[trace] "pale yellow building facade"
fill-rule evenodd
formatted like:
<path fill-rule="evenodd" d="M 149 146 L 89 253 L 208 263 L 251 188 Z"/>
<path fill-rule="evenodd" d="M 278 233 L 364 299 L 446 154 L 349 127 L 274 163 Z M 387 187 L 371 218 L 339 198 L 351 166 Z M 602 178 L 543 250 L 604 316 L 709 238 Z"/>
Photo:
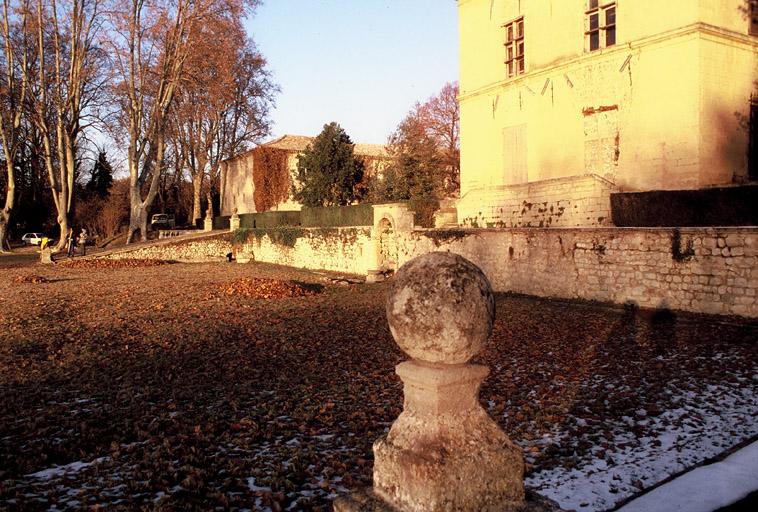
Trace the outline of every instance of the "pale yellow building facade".
<path fill-rule="evenodd" d="M 232 158 L 225 160 L 221 163 L 221 190 L 220 213 L 223 217 L 230 215 L 236 210 L 238 214 L 255 213 L 259 211 L 256 207 L 255 198 L 255 183 L 253 178 L 254 158 L 254 148 Z M 289 196 L 267 211 L 298 211 L 303 206 L 292 197 L 291 184 L 297 182 L 297 170 L 298 158 L 315 139 L 314 137 L 295 135 L 288 134 L 263 144 L 262 146 L 280 151 L 285 155 L 288 178 L 287 188 L 291 190 Z M 369 176 L 379 174 L 390 160 L 389 156 L 384 145 L 358 143 L 354 145 L 354 154 L 363 160 L 365 167 L 365 174 Z"/>
<path fill-rule="evenodd" d="M 461 149 L 461 197 L 458 203 L 458 223 L 482 226 L 574 226 L 610 224 L 609 195 L 614 191 L 693 189 L 744 182 L 755 178 L 749 169 L 751 103 L 756 89 L 758 37 L 752 34 L 756 26 L 743 0 L 459 0 Z"/>

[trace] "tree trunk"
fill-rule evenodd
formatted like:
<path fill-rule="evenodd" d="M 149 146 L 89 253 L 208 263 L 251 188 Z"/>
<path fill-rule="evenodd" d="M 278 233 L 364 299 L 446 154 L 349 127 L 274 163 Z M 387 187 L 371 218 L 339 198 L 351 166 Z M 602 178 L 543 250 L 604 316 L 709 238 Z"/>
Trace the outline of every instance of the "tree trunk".
<path fill-rule="evenodd" d="M 135 236 L 138 231 L 141 235 L 141 241 L 147 241 L 147 207 L 143 201 L 141 201 L 139 193 L 139 187 L 137 187 L 137 191 L 133 191 L 130 195 L 131 199 L 129 223 L 126 243 L 129 244 L 136 240 Z"/>
<path fill-rule="evenodd" d="M 65 246 L 65 235 L 68 231 L 70 225 L 69 218 L 70 211 L 66 208 L 66 204 L 70 204 L 70 194 L 62 191 L 59 195 L 60 199 L 57 204 L 62 208 L 58 212 L 57 221 L 61 235 L 58 243 L 56 247 L 58 250 L 62 250 Z M 54 191 L 53 193 L 58 193 Z"/>
<path fill-rule="evenodd" d="M 9 212 L 6 212 L 6 210 L 0 210 L 0 252 L 6 252 L 10 250 L 10 246 L 9 242 L 7 238 L 8 234 L 8 229 L 10 222 L 10 217 Z"/>
<path fill-rule="evenodd" d="M 57 220 L 60 228 L 60 238 L 56 248 L 59 252 L 65 249 L 67 237 L 69 230 L 68 215 L 59 215 Z"/>
<path fill-rule="evenodd" d="M 150 186 L 144 200 L 141 199 L 141 192 L 142 188 L 135 169 L 137 164 L 135 158 L 130 164 L 130 215 L 129 228 L 127 236 L 127 244 L 132 242 L 137 231 L 141 231 L 141 237 L 142 241 L 148 241 L 148 212 L 153 203 L 158 191 L 160 179 L 160 173 L 164 163 L 164 152 L 165 148 L 163 136 L 160 132 L 157 136 L 155 159 L 149 158 L 148 163 L 143 165 L 152 165 L 153 169 L 150 178 Z"/>
<path fill-rule="evenodd" d="M 192 178 L 193 192 L 193 214 L 192 212 L 193 225 L 196 225 L 198 219 L 202 219 L 201 204 L 203 173 L 198 171 Z"/>
<path fill-rule="evenodd" d="M 7 178 L 7 187 L 5 204 L 4 208 L 0 211 L 0 252 L 5 252 L 11 250 L 8 234 L 12 214 L 15 204 L 15 178 L 13 166 L 13 162 L 6 161 Z"/>

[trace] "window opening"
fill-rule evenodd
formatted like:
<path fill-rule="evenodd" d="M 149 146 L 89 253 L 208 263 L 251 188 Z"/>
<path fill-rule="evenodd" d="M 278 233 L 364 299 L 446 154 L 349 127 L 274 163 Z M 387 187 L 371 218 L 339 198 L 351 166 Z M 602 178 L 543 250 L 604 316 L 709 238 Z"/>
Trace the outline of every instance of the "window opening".
<path fill-rule="evenodd" d="M 751 180 L 758 180 L 758 97 L 752 97 L 750 105 L 749 134 L 748 149 L 748 178 Z"/>
<path fill-rule="evenodd" d="M 507 76 L 510 77 L 525 73 L 525 66 L 524 55 L 525 51 L 524 36 L 524 19 L 522 17 L 504 25 L 506 38 L 505 44 L 506 58 L 505 62 L 507 71 Z"/>
<path fill-rule="evenodd" d="M 585 33 L 587 40 L 587 46 L 590 52 L 603 48 L 616 45 L 616 2 L 608 2 L 602 5 L 599 0 L 588 0 L 588 9 L 586 12 L 587 25 Z"/>

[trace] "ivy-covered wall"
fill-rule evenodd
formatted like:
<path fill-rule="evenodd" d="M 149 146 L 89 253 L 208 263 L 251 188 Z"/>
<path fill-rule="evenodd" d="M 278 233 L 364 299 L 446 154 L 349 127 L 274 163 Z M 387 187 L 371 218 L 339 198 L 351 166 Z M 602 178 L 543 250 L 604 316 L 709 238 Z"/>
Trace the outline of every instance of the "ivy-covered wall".
<path fill-rule="evenodd" d="M 279 228 L 238 230 L 233 236 L 235 247 L 238 254 L 251 255 L 255 261 L 262 261 L 303 268 L 321 269 L 356 274 L 366 274 L 372 263 L 371 227 L 335 227 L 321 228 L 281 227 Z"/>

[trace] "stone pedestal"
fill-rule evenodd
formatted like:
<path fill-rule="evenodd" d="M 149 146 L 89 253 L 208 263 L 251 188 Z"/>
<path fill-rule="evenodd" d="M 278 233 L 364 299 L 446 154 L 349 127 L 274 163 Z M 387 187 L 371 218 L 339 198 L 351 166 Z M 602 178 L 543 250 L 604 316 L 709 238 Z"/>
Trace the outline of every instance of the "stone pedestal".
<path fill-rule="evenodd" d="M 239 229 L 240 227 L 240 220 L 239 215 L 235 214 L 230 217 L 230 231 L 233 232 Z"/>
<path fill-rule="evenodd" d="M 213 221 L 212 217 L 211 217 L 206 216 L 204 222 L 204 231 L 208 232 L 213 230 Z"/>
<path fill-rule="evenodd" d="M 513 512 L 527 509 L 523 480 L 523 455 L 478 403 L 479 387 L 489 371 L 483 366 L 466 363 L 482 349 L 491 333 L 495 310 L 491 285 L 479 268 L 456 254 L 436 252 L 413 259 L 401 268 L 394 279 L 386 303 L 386 312 L 391 332 L 399 347 L 413 359 L 398 365 L 396 371 L 404 383 L 404 410 L 393 424 L 388 434 L 374 443 L 373 490 L 356 493 L 335 502 L 335 511 L 393 510 L 403 512 L 482 511 Z"/>
<path fill-rule="evenodd" d="M 379 496 L 370 488 L 365 488 L 354 492 L 335 501 L 333 508 L 334 512 L 397 512 L 396 508 L 389 505 L 384 499 Z M 536 493 L 532 492 L 527 489 L 526 494 L 525 503 L 519 512 L 564 512 L 555 502 Z"/>
<path fill-rule="evenodd" d="M 46 264 L 51 264 L 53 263 L 52 256 L 52 251 L 50 247 L 46 247 L 41 250 L 40 255 L 40 259 L 41 263 Z"/>
<path fill-rule="evenodd" d="M 489 372 L 486 367 L 477 365 L 459 365 L 455 367 L 435 367 L 415 360 L 399 364 L 396 370 L 404 383 L 405 404 L 403 412 L 394 423 L 388 435 L 375 441 L 374 492 L 399 510 L 428 511 L 453 510 L 507 512 L 520 510 L 524 502 L 523 463 L 521 452 L 478 404 L 478 393 L 481 382 Z"/>

